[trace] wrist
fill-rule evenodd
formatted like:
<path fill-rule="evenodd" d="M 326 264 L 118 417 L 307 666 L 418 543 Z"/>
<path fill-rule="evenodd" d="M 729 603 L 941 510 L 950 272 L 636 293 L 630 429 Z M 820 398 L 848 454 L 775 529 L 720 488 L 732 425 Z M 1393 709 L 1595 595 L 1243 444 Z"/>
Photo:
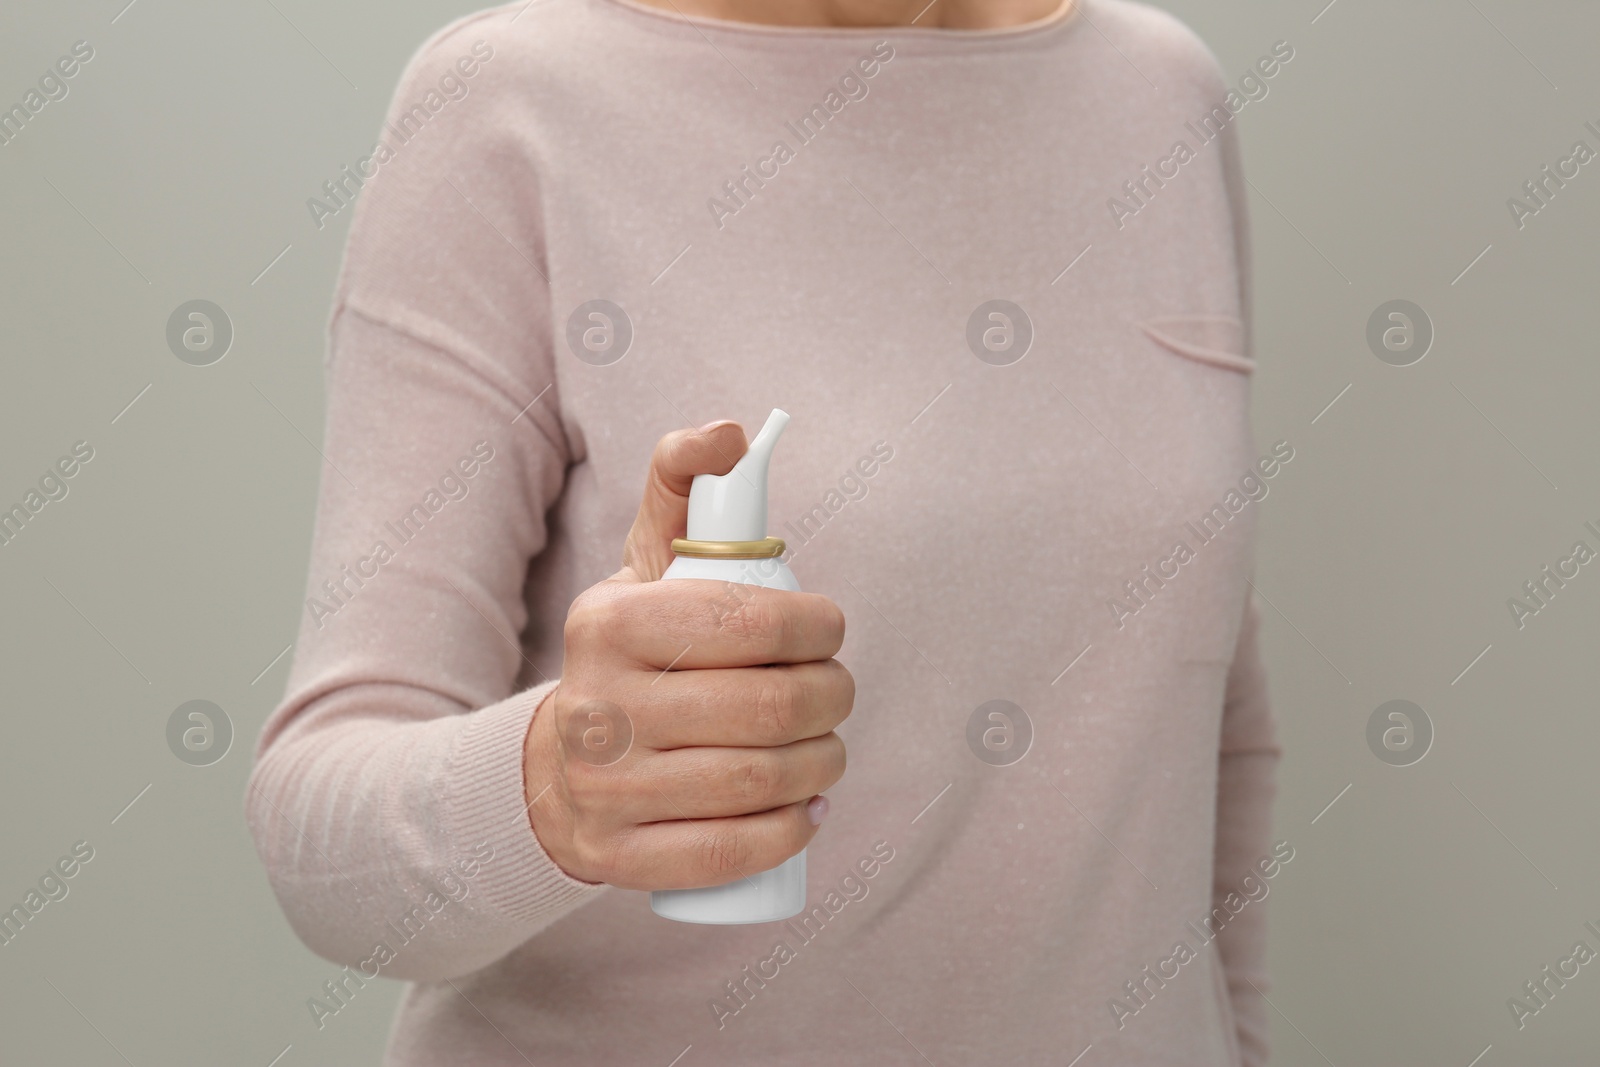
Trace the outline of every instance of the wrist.
<path fill-rule="evenodd" d="M 544 755 L 549 751 L 546 740 L 554 713 L 554 698 L 559 689 L 559 683 L 541 699 L 532 713 L 523 743 L 523 785 L 524 803 L 529 814 L 530 824 L 535 826 L 532 813 L 535 804 L 544 802 L 554 780 L 549 762 Z"/>
<path fill-rule="evenodd" d="M 530 827 L 547 855 L 569 877 L 582 881 L 593 882 L 578 871 L 569 847 L 572 821 L 563 805 L 566 798 L 558 749 L 560 742 L 556 704 L 560 688 L 559 683 L 536 706 L 530 721 L 523 748 L 523 789 L 525 809 Z"/>

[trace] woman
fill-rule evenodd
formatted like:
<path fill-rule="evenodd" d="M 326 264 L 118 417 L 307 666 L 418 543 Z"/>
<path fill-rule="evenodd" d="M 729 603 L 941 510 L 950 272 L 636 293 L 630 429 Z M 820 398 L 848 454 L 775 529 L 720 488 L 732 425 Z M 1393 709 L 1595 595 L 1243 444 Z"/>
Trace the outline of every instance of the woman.
<path fill-rule="evenodd" d="M 649 0 L 535 0 L 462 18 L 426 42 L 405 73 L 360 189 L 330 325 L 326 457 L 304 623 L 287 695 L 261 733 L 247 813 L 274 888 L 300 937 L 343 969 L 306 1010 L 319 1027 L 375 975 L 412 981 L 389 1042 L 387 1064 L 1034 1064 L 1262 1064 L 1267 1057 L 1263 883 L 1293 851 L 1268 839 L 1276 748 L 1249 595 L 1257 488 L 1293 451 L 1258 455 L 1248 424 L 1250 353 L 1244 200 L 1228 92 L 1211 52 L 1171 16 L 1127 0 Z M 742 427 L 780 405 L 794 418 L 772 465 L 771 523 L 807 593 L 661 581 L 695 473 L 726 473 L 747 445 Z M 809 848 L 809 911 L 788 923 L 697 927 L 656 917 L 641 890 L 720 885 L 805 849 Z"/>

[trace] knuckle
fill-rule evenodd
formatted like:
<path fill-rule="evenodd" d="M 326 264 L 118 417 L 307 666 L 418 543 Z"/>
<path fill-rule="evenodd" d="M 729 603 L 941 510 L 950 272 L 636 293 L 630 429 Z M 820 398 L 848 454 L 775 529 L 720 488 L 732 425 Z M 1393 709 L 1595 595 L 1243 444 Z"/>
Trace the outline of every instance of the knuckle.
<path fill-rule="evenodd" d="M 773 613 L 768 607 L 765 598 L 756 595 L 751 588 L 737 583 L 728 583 L 728 587 L 718 599 L 716 609 L 718 630 L 723 634 L 742 640 L 762 639 L 770 633 L 774 624 Z"/>
<path fill-rule="evenodd" d="M 611 884 L 627 881 L 627 867 L 623 860 L 622 850 L 610 838 L 598 838 L 588 834 L 575 834 L 573 846 L 586 880 Z"/>
<path fill-rule="evenodd" d="M 776 743 L 781 743 L 789 739 L 796 725 L 799 711 L 799 699 L 794 685 L 781 673 L 768 670 L 760 682 L 753 701 L 753 710 L 759 736 Z"/>
<path fill-rule="evenodd" d="M 764 753 L 739 761 L 732 773 L 732 786 L 737 799 L 754 810 L 765 810 L 773 805 L 774 797 L 778 795 L 784 777 L 778 762 Z"/>
<path fill-rule="evenodd" d="M 580 818 L 593 819 L 597 822 L 621 807 L 628 794 L 628 785 L 622 776 L 611 772 L 610 766 L 600 766 L 580 758 L 567 758 L 564 774 L 566 787 L 576 816 Z"/>
<path fill-rule="evenodd" d="M 581 594 L 570 607 L 564 627 L 564 638 L 567 643 L 580 645 L 597 643 L 615 626 L 620 611 L 614 599 L 588 590 Z"/>
<path fill-rule="evenodd" d="M 708 874 L 720 880 L 726 880 L 740 875 L 749 867 L 753 846 L 750 836 L 746 831 L 729 826 L 715 831 L 705 831 L 698 840 L 696 847 L 700 866 Z"/>
<path fill-rule="evenodd" d="M 800 621 L 791 607 L 775 604 L 769 599 L 763 606 L 763 631 L 768 647 L 775 649 L 790 647 L 801 630 Z"/>

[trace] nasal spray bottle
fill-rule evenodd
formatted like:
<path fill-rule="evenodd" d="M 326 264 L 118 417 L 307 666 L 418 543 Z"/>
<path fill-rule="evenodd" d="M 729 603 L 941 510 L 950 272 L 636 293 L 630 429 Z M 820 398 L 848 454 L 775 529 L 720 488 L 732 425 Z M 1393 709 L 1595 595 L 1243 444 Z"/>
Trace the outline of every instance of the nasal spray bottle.
<path fill-rule="evenodd" d="M 696 475 L 690 489 L 686 535 L 671 542 L 676 557 L 662 579 L 711 579 L 751 586 L 799 591 L 799 584 L 781 557 L 786 547 L 783 540 L 767 536 L 769 457 L 790 418 L 785 411 L 774 409 L 742 458 L 727 475 Z M 783 920 L 802 912 L 806 899 L 806 856 L 803 850 L 772 870 L 746 873 L 736 881 L 709 888 L 655 891 L 650 895 L 653 912 L 676 921 L 704 924 L 749 924 Z"/>

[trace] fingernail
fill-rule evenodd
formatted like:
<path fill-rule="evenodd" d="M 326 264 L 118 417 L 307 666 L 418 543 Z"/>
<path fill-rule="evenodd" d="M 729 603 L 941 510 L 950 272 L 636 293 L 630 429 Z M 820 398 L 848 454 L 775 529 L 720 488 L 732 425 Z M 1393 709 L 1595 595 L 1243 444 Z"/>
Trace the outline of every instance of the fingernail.
<path fill-rule="evenodd" d="M 715 429 L 725 425 L 733 424 L 738 420 L 730 419 L 719 419 L 708 423 L 700 427 L 697 432 L 703 435 L 708 434 Z"/>
<path fill-rule="evenodd" d="M 806 812 L 809 820 L 814 827 L 820 825 L 829 811 L 829 801 L 825 796 L 819 795 L 810 800 L 806 806 Z"/>

